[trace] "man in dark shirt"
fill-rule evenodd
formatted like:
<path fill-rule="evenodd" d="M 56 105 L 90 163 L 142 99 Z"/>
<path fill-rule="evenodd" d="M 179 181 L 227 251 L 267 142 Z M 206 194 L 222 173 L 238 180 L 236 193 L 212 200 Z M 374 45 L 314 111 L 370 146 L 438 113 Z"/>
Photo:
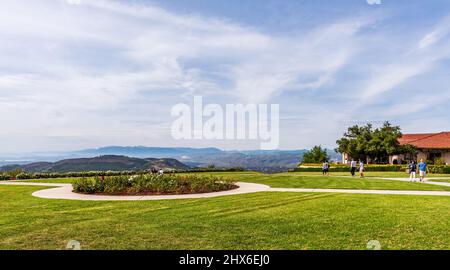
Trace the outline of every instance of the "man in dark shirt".
<path fill-rule="evenodd" d="M 414 161 L 410 161 L 412 162 L 410 163 L 408 168 L 409 168 L 410 177 L 410 181 L 415 182 L 416 180 L 416 174 L 417 166 Z"/>

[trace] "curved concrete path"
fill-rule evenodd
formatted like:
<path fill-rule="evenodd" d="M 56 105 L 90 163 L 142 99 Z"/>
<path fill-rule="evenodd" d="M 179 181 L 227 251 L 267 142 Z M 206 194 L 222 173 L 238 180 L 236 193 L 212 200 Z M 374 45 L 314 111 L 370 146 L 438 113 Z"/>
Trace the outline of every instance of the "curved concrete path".
<path fill-rule="evenodd" d="M 441 177 L 437 177 L 435 178 L 425 178 L 425 180 L 424 182 L 420 182 L 418 178 L 413 182 L 415 182 L 425 184 L 437 185 L 444 186 L 449 186 L 450 188 L 450 182 L 441 182 L 431 181 L 434 179 L 438 180 L 441 179 L 449 179 L 450 181 L 450 178 Z M 401 181 L 406 182 L 410 182 L 412 181 L 408 178 L 379 178 L 384 180 Z"/>
<path fill-rule="evenodd" d="M 303 189 L 295 188 L 270 188 L 269 192 L 270 191 L 281 192 L 286 192 L 321 193 L 339 193 L 362 194 L 373 194 L 396 195 L 415 195 L 436 196 L 450 196 L 450 191 L 425 191 L 403 190 L 367 190 L 345 189 L 309 189 L 301 188 Z"/>
<path fill-rule="evenodd" d="M 238 182 L 237 184 L 239 188 L 227 191 L 193 194 L 171 195 L 156 195 L 134 196 L 92 195 L 72 192 L 72 184 L 42 183 L 19 182 L 15 181 L 0 181 L 0 185 L 16 185 L 41 186 L 56 187 L 54 188 L 44 189 L 32 193 L 33 196 L 41 198 L 52 199 L 84 200 L 87 201 L 125 201 L 148 200 L 158 200 L 181 199 L 209 198 L 222 196 L 244 194 L 270 190 L 270 186 L 259 184 Z"/>
<path fill-rule="evenodd" d="M 0 185 L 17 185 L 36 186 L 55 187 L 34 192 L 32 195 L 36 197 L 50 199 L 63 199 L 74 200 L 97 201 L 125 201 L 148 200 L 188 199 L 203 198 L 208 198 L 232 195 L 244 194 L 260 192 L 289 192 L 312 193 L 336 193 L 359 194 L 373 194 L 396 195 L 413 195 L 436 196 L 450 196 L 450 191 L 432 191 L 398 190 L 369 190 L 347 189 L 322 189 L 300 188 L 272 188 L 266 185 L 252 183 L 238 182 L 239 188 L 233 190 L 218 192 L 194 194 L 172 195 L 157 195 L 135 196 L 122 196 L 100 195 L 95 195 L 81 194 L 72 192 L 72 184 L 42 183 L 22 182 L 14 181 L 0 181 Z M 430 184 L 448 186 L 449 183 L 441 182 L 424 182 Z M 404 179 L 385 179 L 388 180 L 407 181 Z"/>

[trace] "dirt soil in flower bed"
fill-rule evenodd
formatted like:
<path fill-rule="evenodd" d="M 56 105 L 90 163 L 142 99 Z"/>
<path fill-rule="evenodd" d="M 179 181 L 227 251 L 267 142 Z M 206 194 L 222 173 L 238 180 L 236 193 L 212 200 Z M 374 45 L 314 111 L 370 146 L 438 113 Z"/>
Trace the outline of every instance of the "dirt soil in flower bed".
<path fill-rule="evenodd" d="M 237 185 L 232 185 L 231 188 L 215 191 L 211 191 L 195 192 L 190 190 L 186 190 L 181 192 L 167 192 L 169 193 L 151 191 L 145 192 L 132 193 L 122 192 L 111 193 L 103 192 L 90 193 L 84 192 L 78 192 L 72 191 L 75 193 L 89 195 L 94 195 L 115 196 L 139 196 L 160 195 L 180 195 L 195 194 L 212 193 L 226 191 L 233 190 L 239 188 L 239 186 Z"/>

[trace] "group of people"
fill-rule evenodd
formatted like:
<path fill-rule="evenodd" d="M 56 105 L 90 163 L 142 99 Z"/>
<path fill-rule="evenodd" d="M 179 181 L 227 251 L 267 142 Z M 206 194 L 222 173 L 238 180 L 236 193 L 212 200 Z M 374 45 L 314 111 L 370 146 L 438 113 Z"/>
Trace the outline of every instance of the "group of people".
<path fill-rule="evenodd" d="M 323 163 L 322 170 L 324 176 L 329 176 L 329 172 L 330 166 L 328 162 L 326 161 Z M 357 163 L 356 161 L 352 159 L 351 163 L 350 161 L 351 171 L 351 175 L 354 177 L 356 173 L 357 167 Z M 361 178 L 364 178 L 364 164 L 360 159 L 359 162 L 359 166 L 358 170 Z"/>
<path fill-rule="evenodd" d="M 159 169 L 159 170 L 156 168 L 151 168 L 151 170 L 150 170 L 152 174 L 156 174 L 163 175 L 164 173 L 163 169 Z"/>
<path fill-rule="evenodd" d="M 355 177 L 356 172 L 357 168 L 357 163 L 353 158 L 350 163 L 351 170 L 350 168 L 350 170 L 352 177 Z M 359 162 L 359 166 L 358 170 L 360 174 L 360 178 L 364 178 L 364 161 L 363 163 L 360 159 Z"/>
<path fill-rule="evenodd" d="M 422 158 L 419 163 L 419 164 L 416 165 L 415 161 L 411 161 L 408 166 L 408 170 L 410 175 L 410 180 L 411 182 L 415 182 L 417 178 L 416 177 L 417 169 L 419 169 L 419 170 L 420 182 L 424 182 L 425 180 L 427 169 L 427 164 Z"/>
<path fill-rule="evenodd" d="M 408 166 L 408 170 L 410 175 L 410 181 L 414 182 L 416 181 L 416 177 L 417 169 L 419 170 L 420 182 L 424 182 L 425 180 L 427 169 L 427 163 L 422 159 L 421 158 L 420 163 L 416 164 L 415 161 L 411 161 Z M 364 162 L 360 160 L 358 162 L 353 159 L 352 159 L 350 163 L 350 171 L 352 176 L 354 177 L 356 176 L 356 172 L 358 169 L 360 176 L 360 178 L 364 178 Z M 326 161 L 325 161 L 322 166 L 322 172 L 324 176 L 329 176 L 330 164 Z M 359 168 L 356 167 L 359 162 Z"/>

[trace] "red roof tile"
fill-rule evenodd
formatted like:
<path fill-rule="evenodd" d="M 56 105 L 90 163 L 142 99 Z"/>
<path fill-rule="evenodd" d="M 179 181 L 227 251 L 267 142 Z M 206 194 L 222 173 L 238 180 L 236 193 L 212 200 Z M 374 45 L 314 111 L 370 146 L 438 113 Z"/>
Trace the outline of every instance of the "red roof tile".
<path fill-rule="evenodd" d="M 443 132 L 439 133 L 417 134 L 404 134 L 399 140 L 400 145 L 410 144 L 415 146 L 418 148 L 442 149 L 450 149 L 450 132 Z"/>

